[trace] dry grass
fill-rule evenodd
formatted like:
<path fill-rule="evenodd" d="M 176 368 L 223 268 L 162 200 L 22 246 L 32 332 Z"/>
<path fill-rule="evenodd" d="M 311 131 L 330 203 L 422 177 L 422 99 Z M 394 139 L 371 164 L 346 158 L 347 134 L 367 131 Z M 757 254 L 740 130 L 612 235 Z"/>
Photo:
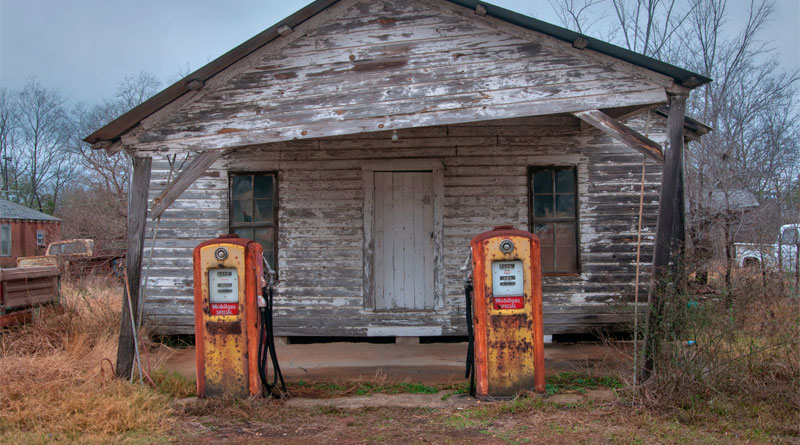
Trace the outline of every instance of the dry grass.
<path fill-rule="evenodd" d="M 797 437 L 800 432 L 800 314 L 800 301 L 791 288 L 792 278 L 775 274 L 764 277 L 755 270 L 739 270 L 734 277 L 730 290 L 715 282 L 718 293 L 710 296 L 672 295 L 672 304 L 665 316 L 661 353 L 656 364 L 656 375 L 638 395 L 644 404 L 654 409 L 669 410 L 684 422 L 715 422 L 722 424 L 729 420 L 739 427 L 763 430 L 768 435 Z"/>
<path fill-rule="evenodd" d="M 74 441 L 79 443 L 137 441 L 160 436 L 169 424 L 169 398 L 151 389 L 117 380 L 112 377 L 112 365 L 116 356 L 116 337 L 119 324 L 121 291 L 118 284 L 102 278 L 86 278 L 81 281 L 62 283 L 62 306 L 42 308 L 39 315 L 29 324 L 0 332 L 0 432 L 0 443 L 25 443 Z"/>

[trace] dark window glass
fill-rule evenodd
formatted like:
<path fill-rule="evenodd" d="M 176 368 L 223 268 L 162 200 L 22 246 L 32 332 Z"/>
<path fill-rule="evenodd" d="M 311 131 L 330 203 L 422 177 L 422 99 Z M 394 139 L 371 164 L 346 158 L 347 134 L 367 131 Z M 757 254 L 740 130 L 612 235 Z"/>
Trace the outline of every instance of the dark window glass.
<path fill-rule="evenodd" d="M 11 256 L 12 239 L 11 238 L 11 225 L 2 225 L 0 228 L 0 256 Z"/>
<path fill-rule="evenodd" d="M 578 268 L 577 217 L 577 180 L 575 167 L 532 167 L 530 173 L 530 185 L 531 231 L 539 237 L 541 250 L 542 270 L 546 273 L 578 273 Z"/>
<path fill-rule="evenodd" d="M 230 231 L 242 237 L 258 242 L 263 248 L 265 257 L 273 269 L 277 270 L 276 266 L 277 250 L 277 191 L 275 174 L 248 174 L 232 174 L 230 182 L 231 197 L 230 204 Z"/>

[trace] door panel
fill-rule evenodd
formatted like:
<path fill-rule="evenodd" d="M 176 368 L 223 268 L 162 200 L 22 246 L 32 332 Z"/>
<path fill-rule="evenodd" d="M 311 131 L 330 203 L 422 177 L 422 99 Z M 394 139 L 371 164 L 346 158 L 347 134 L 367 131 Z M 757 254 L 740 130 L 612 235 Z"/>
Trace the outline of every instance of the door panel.
<path fill-rule="evenodd" d="M 433 232 L 432 172 L 383 172 L 375 171 L 374 178 L 374 233 L 375 309 L 380 310 L 421 310 L 434 309 Z"/>

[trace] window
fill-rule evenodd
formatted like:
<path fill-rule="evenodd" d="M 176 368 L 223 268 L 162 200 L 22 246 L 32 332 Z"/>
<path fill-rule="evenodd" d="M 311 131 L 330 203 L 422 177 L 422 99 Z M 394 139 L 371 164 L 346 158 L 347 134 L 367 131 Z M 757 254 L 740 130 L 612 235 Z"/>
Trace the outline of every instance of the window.
<path fill-rule="evenodd" d="M 540 238 L 542 269 L 544 273 L 578 273 L 577 187 L 576 168 L 572 166 L 558 166 L 556 167 L 532 167 L 529 174 L 530 208 L 531 231 Z"/>
<path fill-rule="evenodd" d="M 37 240 L 37 245 L 40 247 L 45 247 L 44 232 L 43 230 L 37 230 L 36 234 Z"/>
<path fill-rule="evenodd" d="M 794 227 L 787 227 L 783 232 L 781 236 L 781 244 L 786 245 L 793 245 L 797 243 L 797 229 Z"/>
<path fill-rule="evenodd" d="M 231 174 L 230 179 L 230 231 L 244 238 L 250 239 L 260 243 L 263 248 L 265 256 L 271 267 L 276 270 L 277 246 L 277 178 L 275 174 L 247 174 Z"/>
<path fill-rule="evenodd" d="M 0 225 L 0 256 L 11 256 L 11 225 Z"/>

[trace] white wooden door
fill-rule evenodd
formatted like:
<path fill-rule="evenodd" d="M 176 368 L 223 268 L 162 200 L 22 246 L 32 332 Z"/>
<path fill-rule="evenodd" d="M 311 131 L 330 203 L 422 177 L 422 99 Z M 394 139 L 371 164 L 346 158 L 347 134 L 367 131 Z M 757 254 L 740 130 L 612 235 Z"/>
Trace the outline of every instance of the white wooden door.
<path fill-rule="evenodd" d="M 374 176 L 374 254 L 375 308 L 379 310 L 426 310 L 434 308 L 434 260 L 433 176 L 431 172 L 385 172 L 375 171 Z"/>

